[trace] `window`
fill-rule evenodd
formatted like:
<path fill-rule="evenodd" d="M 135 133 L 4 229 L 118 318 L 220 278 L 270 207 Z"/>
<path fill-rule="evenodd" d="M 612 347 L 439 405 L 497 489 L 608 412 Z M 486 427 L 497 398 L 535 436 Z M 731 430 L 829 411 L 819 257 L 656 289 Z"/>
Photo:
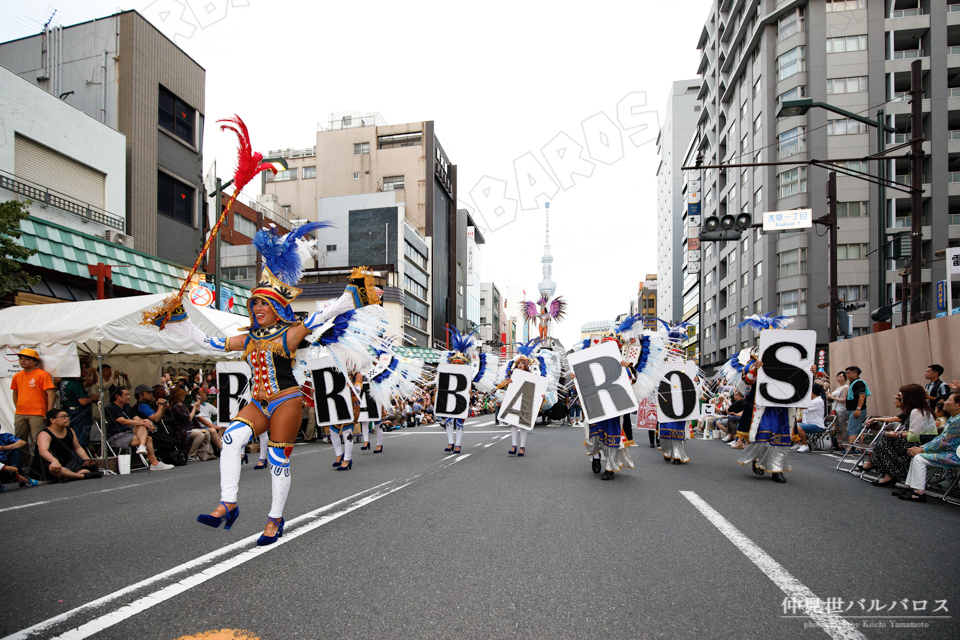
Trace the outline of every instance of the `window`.
<path fill-rule="evenodd" d="M 743 255 L 747 255 L 749 248 L 749 236 L 743 236 L 740 242 L 741 248 L 741 252 Z"/>
<path fill-rule="evenodd" d="M 415 146 L 420 146 L 422 143 L 422 132 L 414 132 L 412 133 L 406 133 L 378 136 L 378 149 L 385 149 Z"/>
<path fill-rule="evenodd" d="M 404 277 L 404 289 L 413 295 L 425 301 L 427 297 L 427 291 L 426 287 L 417 282 L 405 274 Z"/>
<path fill-rule="evenodd" d="M 728 287 L 728 296 L 733 297 L 736 292 L 736 281 L 730 283 Z"/>
<path fill-rule="evenodd" d="M 234 212 L 234 231 L 252 239 L 256 235 L 257 229 L 255 222 L 244 217 L 241 214 Z"/>
<path fill-rule="evenodd" d="M 222 270 L 222 277 L 227 280 L 238 281 L 253 279 L 254 276 L 251 268 L 246 266 L 242 266 L 238 267 L 224 267 Z"/>
<path fill-rule="evenodd" d="M 740 155 L 747 155 L 749 146 L 748 145 L 748 134 L 745 133 L 741 139 L 740 148 Z"/>
<path fill-rule="evenodd" d="M 779 158 L 782 159 L 801 152 L 806 151 L 805 146 L 806 140 L 805 135 L 806 127 L 796 127 L 784 132 L 778 136 L 778 142 Z"/>
<path fill-rule="evenodd" d="M 360 176 L 359 172 L 354 172 L 353 174 L 353 178 L 354 180 L 358 180 L 360 177 Z"/>
<path fill-rule="evenodd" d="M 806 289 L 800 289 L 798 290 L 785 291 L 778 294 L 779 303 L 778 305 L 780 314 L 787 316 L 806 315 Z"/>
<path fill-rule="evenodd" d="M 837 258 L 838 260 L 866 258 L 869 251 L 869 243 L 853 243 L 851 244 L 837 244 Z"/>
<path fill-rule="evenodd" d="M 856 202 L 837 202 L 837 217 L 868 217 L 868 201 L 858 201 Z"/>
<path fill-rule="evenodd" d="M 754 267 L 754 278 L 758 278 L 762 276 L 762 262 L 757 262 Z"/>
<path fill-rule="evenodd" d="M 316 177 L 316 166 L 303 166 L 303 172 L 302 179 L 312 179 Z"/>
<path fill-rule="evenodd" d="M 783 278 L 791 276 L 806 274 L 807 270 L 807 252 L 806 248 L 801 248 L 784 251 L 778 255 L 779 267 L 778 277 Z"/>
<path fill-rule="evenodd" d="M 755 192 L 754 197 L 754 205 L 760 205 L 762 200 L 762 188 L 758 188 Z"/>
<path fill-rule="evenodd" d="M 778 96 L 778 103 L 781 104 L 785 101 L 796 100 L 806 96 L 805 86 L 798 86 Z"/>
<path fill-rule="evenodd" d="M 784 15 L 779 18 L 778 23 L 778 41 L 783 40 L 796 33 L 802 31 L 803 25 L 803 10 L 802 8 Z"/>
<path fill-rule="evenodd" d="M 841 135 L 867 133 L 867 124 L 851 119 L 836 119 L 828 122 L 827 129 L 827 135 Z"/>
<path fill-rule="evenodd" d="M 716 298 L 712 297 L 705 302 L 705 315 L 713 315 L 715 307 L 715 299 Z"/>
<path fill-rule="evenodd" d="M 158 197 L 157 201 L 158 213 L 178 221 L 192 226 L 194 222 L 194 188 L 173 178 L 165 173 L 158 172 Z"/>
<path fill-rule="evenodd" d="M 855 161 L 836 162 L 836 166 L 852 170 L 866 173 L 869 172 L 869 166 L 867 162 L 863 161 Z"/>
<path fill-rule="evenodd" d="M 749 274 L 744 272 L 741 276 L 741 287 L 742 289 L 746 289 L 748 285 L 749 279 Z"/>
<path fill-rule="evenodd" d="M 337 245 L 335 244 L 331 244 L 333 245 L 328 244 L 327 246 L 326 244 L 326 251 L 329 252 L 333 252 L 337 251 Z"/>
<path fill-rule="evenodd" d="M 761 298 L 760 300 L 756 300 L 754 306 L 754 312 L 755 314 L 759 314 L 763 313 L 763 301 Z"/>
<path fill-rule="evenodd" d="M 761 239 L 762 235 L 762 228 L 757 226 L 754 230 L 754 241 L 755 243 L 759 243 Z"/>
<path fill-rule="evenodd" d="M 826 0 L 826 12 L 834 12 L 847 11 L 866 8 L 866 0 Z"/>
<path fill-rule="evenodd" d="M 195 110 L 163 87 L 159 88 L 159 107 L 158 122 L 160 126 L 191 145 L 194 145 L 194 134 Z"/>
<path fill-rule="evenodd" d="M 412 262 L 426 271 L 427 265 L 427 258 L 422 254 L 412 245 L 408 242 L 405 242 L 404 249 L 405 256 Z M 481 300 L 481 305 L 484 303 L 482 298 Z"/>
<path fill-rule="evenodd" d="M 867 50 L 867 35 L 860 35 L 858 36 L 852 36 L 832 38 L 826 38 L 826 53 L 838 53 L 858 51 L 863 51 Z"/>
<path fill-rule="evenodd" d="M 733 270 L 734 264 L 736 261 L 737 255 L 736 251 L 734 251 L 729 254 L 728 259 L 731 264 L 730 268 Z"/>
<path fill-rule="evenodd" d="M 761 86 L 761 79 L 762 78 L 758 77 L 754 84 L 753 90 L 753 94 L 754 98 L 758 97 L 760 95 L 762 87 Z"/>
<path fill-rule="evenodd" d="M 383 191 L 389 191 L 404 190 L 404 176 L 385 176 L 383 179 Z"/>
<path fill-rule="evenodd" d="M 838 94 L 864 92 L 868 91 L 867 76 L 861 76 L 859 77 L 837 78 L 827 80 L 827 94 Z"/>
<path fill-rule="evenodd" d="M 426 318 L 415 313 L 409 309 L 405 307 L 404 312 L 405 323 L 413 327 L 422 331 L 426 331 Z"/>
<path fill-rule="evenodd" d="M 742 307 L 740 312 L 741 316 L 741 319 L 744 319 L 750 315 L 749 310 L 749 306 L 745 306 L 743 307 Z"/>
<path fill-rule="evenodd" d="M 704 343 L 713 343 L 713 326 L 709 326 L 705 328 L 704 339 Z"/>
<path fill-rule="evenodd" d="M 265 172 L 266 178 L 266 182 L 275 182 L 292 181 L 297 179 L 297 168 L 295 167 L 286 170 L 282 170 L 277 172 L 275 176 L 271 171 Z"/>
<path fill-rule="evenodd" d="M 359 143 L 354 143 L 353 147 L 354 149 L 354 155 L 364 155 L 369 154 L 369 142 L 363 142 Z"/>
<path fill-rule="evenodd" d="M 707 275 L 704 280 L 704 284 L 705 288 L 713 288 L 716 277 L 716 269 L 712 269 Z"/>
<path fill-rule="evenodd" d="M 754 134 L 759 133 L 761 126 L 761 118 L 762 114 L 758 113 L 754 121 L 753 130 Z"/>
<path fill-rule="evenodd" d="M 842 286 L 838 287 L 838 293 L 840 300 L 847 302 L 862 300 L 869 300 L 869 287 L 866 285 L 852 285 L 848 286 Z"/>
<path fill-rule="evenodd" d="M 741 173 L 741 186 L 743 190 L 744 188 L 745 194 L 748 187 L 748 173 L 745 168 Z"/>
<path fill-rule="evenodd" d="M 782 173 L 778 175 L 779 191 L 779 197 L 780 199 L 806 192 L 806 167 L 798 167 Z"/>
<path fill-rule="evenodd" d="M 805 47 L 799 46 L 778 57 L 776 62 L 777 70 L 777 80 L 781 81 L 789 77 L 805 70 Z"/>
<path fill-rule="evenodd" d="M 726 319 L 729 330 L 732 331 L 736 328 L 737 323 L 736 318 L 736 314 L 730 314 Z"/>

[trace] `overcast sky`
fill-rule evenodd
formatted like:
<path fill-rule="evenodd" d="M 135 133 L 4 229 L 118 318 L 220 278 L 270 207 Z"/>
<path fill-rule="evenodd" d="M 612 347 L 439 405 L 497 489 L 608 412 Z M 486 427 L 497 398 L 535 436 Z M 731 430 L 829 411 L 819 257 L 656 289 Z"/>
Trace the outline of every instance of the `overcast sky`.
<path fill-rule="evenodd" d="M 217 155 L 222 177 L 232 173 L 235 138 L 214 128 L 212 121 L 236 113 L 247 122 L 255 150 L 313 146 L 317 124 L 338 111 L 380 112 L 389 124 L 433 119 L 439 140 L 458 167 L 460 206 L 478 210 L 478 222 L 486 227 L 481 276 L 500 285 L 521 283 L 532 297 L 540 280 L 544 230 L 543 202 L 551 201 L 551 238 L 557 294 L 567 297 L 570 314 L 555 333 L 568 347 L 579 338 L 580 324 L 623 314 L 645 273 L 656 273 L 656 139 L 672 81 L 696 77 L 696 42 L 710 7 L 709 0 L 560 4 L 553 2 L 324 2 L 288 0 L 164 0 L 119 4 L 114 0 L 74 0 L 58 3 L 0 0 L 0 41 L 36 34 L 56 8 L 56 22 L 65 26 L 112 14 L 119 7 L 140 11 L 206 69 L 205 165 Z M 582 156 L 594 165 L 590 177 L 553 174 L 541 149 L 565 140 L 563 133 L 584 149 Z M 503 203 L 474 201 L 470 191 L 494 197 L 506 182 L 506 197 L 518 199 L 517 160 L 525 167 L 544 168 L 513 217 L 509 200 L 500 219 L 490 216 Z M 493 183 L 474 189 L 486 175 Z M 558 192 L 532 202 L 534 194 Z M 630 108 L 618 115 L 618 103 L 624 102 Z M 246 190 L 255 196 L 259 180 Z M 513 313 L 520 300 L 508 300 Z M 576 151 L 568 141 L 558 145 Z"/>

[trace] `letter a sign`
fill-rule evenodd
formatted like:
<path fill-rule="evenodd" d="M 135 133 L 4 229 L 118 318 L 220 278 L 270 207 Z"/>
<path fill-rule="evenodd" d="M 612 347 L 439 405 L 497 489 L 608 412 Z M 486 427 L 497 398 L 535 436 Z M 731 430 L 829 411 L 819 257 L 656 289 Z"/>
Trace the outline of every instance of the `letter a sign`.
<path fill-rule="evenodd" d="M 436 416 L 462 419 L 467 417 L 469 412 L 470 389 L 473 376 L 473 368 L 469 365 L 440 364 L 437 368 L 436 386 L 435 411 Z"/>
<path fill-rule="evenodd" d="M 532 374 L 521 370 L 514 370 L 511 374 L 511 381 L 506 390 L 498 415 L 498 420 L 528 430 L 533 430 L 548 384 L 546 377 Z"/>

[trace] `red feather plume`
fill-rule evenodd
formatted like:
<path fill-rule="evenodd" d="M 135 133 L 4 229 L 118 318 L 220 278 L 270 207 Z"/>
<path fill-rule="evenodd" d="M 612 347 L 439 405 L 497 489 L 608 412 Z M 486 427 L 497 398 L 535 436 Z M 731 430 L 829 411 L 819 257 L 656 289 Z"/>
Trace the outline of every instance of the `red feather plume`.
<path fill-rule="evenodd" d="M 237 165 L 234 175 L 234 189 L 236 194 L 262 171 L 269 170 L 275 174 L 278 172 L 272 164 L 262 163 L 263 153 L 253 151 L 246 124 L 235 114 L 232 118 L 218 120 L 221 131 L 228 130 L 232 131 L 237 135 L 239 144 L 237 155 Z"/>

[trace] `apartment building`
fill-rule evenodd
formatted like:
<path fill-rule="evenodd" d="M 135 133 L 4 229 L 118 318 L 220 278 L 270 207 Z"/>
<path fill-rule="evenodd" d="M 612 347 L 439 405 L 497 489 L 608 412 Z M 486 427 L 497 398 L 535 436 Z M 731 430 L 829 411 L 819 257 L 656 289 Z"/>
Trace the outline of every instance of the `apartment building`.
<path fill-rule="evenodd" d="M 504 309 L 503 297 L 500 290 L 496 284 L 489 282 L 480 284 L 480 327 L 479 336 L 482 343 L 482 351 L 500 353 L 501 346 L 506 346 L 507 340 L 503 340 L 505 332 L 508 311 Z"/>
<path fill-rule="evenodd" d="M 203 244 L 202 142 L 204 126 L 205 70 L 136 11 L 127 11 L 66 27 L 55 25 L 36 35 L 0 44 L 0 65 L 125 136 L 126 151 L 125 228 L 125 246 L 180 264 L 192 264 Z"/>
<path fill-rule="evenodd" d="M 898 131 L 886 137 L 887 149 L 909 138 L 909 68 L 913 58 L 923 60 L 924 198 L 924 259 L 960 237 L 960 195 L 960 95 L 960 5 L 940 0 L 828 0 L 820 2 L 793 0 L 722 0 L 714 3 L 698 38 L 701 109 L 695 133 L 684 154 L 684 164 L 693 166 L 699 156 L 703 165 L 821 160 L 837 160 L 844 169 L 876 173 L 878 163 L 857 160 L 878 151 L 877 129 L 824 108 L 814 108 L 801 115 L 777 118 L 778 108 L 786 100 L 805 98 L 873 119 L 881 108 L 883 120 Z M 744 316 L 773 310 L 797 318 L 793 328 L 817 330 L 821 343 L 827 342 L 828 300 L 829 250 L 823 228 L 767 235 L 756 229 L 743 233 L 739 241 L 703 243 L 698 275 L 684 256 L 684 318 L 697 322 L 701 366 L 720 363 L 740 349 L 754 344 L 753 332 L 736 328 Z M 909 195 L 887 188 L 882 207 L 877 187 L 863 180 L 838 174 L 838 246 L 840 298 L 848 302 L 864 301 L 866 308 L 852 313 L 854 336 L 869 332 L 869 311 L 903 298 L 897 272 L 910 258 L 895 262 L 878 250 L 893 234 L 911 227 Z M 810 207 L 816 218 L 825 213 L 827 168 L 799 164 L 687 171 L 685 191 L 702 179 L 702 216 L 750 213 L 759 222 L 763 212 Z M 925 311 L 932 310 L 932 283 L 945 277 L 942 261 L 923 271 Z M 887 175 L 906 183 L 909 162 L 902 151 L 886 163 Z"/>
<path fill-rule="evenodd" d="M 263 174 L 263 194 L 274 196 L 293 219 L 316 220 L 324 198 L 368 194 L 384 194 L 403 209 L 403 255 L 416 263 L 422 272 L 409 271 L 412 290 L 424 302 L 415 309 L 407 309 L 408 328 L 420 336 L 416 346 L 439 346 L 445 343 L 446 325 L 467 328 L 467 230 L 470 225 L 466 211 L 458 212 L 456 208 L 456 165 L 452 164 L 436 135 L 432 120 L 388 126 L 380 114 L 333 114 L 330 120 L 318 126 L 313 147 L 298 149 L 275 149 L 268 154 L 286 158 L 290 169 L 274 176 Z M 353 263 L 352 259 L 332 255 L 346 246 L 343 241 L 321 241 L 325 260 Z M 337 226 L 350 236 L 350 227 Z"/>
<path fill-rule="evenodd" d="M 684 153 L 696 129 L 697 119 L 702 107 L 697 99 L 701 84 L 699 79 L 675 81 L 666 105 L 664 121 L 657 139 L 659 162 L 657 170 L 657 271 L 656 278 L 660 291 L 660 310 L 667 321 L 679 320 L 682 313 L 683 283 L 682 261 L 683 257 L 682 241 L 684 205 L 683 196 L 684 177 L 682 170 Z"/>

